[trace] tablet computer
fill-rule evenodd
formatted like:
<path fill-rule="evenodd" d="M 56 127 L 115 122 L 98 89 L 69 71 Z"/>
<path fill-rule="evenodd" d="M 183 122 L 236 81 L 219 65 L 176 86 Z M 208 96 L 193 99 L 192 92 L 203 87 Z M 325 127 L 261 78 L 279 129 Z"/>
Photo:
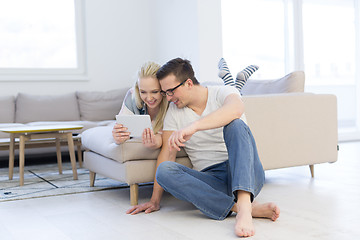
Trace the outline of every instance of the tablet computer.
<path fill-rule="evenodd" d="M 141 137 L 143 132 L 145 128 L 149 128 L 152 129 L 151 120 L 149 115 L 116 115 L 116 122 L 123 125 L 128 128 L 128 130 L 130 133 L 130 137 Z"/>

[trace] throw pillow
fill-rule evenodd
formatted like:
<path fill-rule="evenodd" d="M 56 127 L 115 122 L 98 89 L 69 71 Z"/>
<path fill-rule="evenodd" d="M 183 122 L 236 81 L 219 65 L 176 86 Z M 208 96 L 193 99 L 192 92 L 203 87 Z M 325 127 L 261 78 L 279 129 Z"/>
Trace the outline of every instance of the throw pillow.
<path fill-rule="evenodd" d="M 73 121 L 80 120 L 80 116 L 76 97 L 75 93 L 72 93 L 60 95 L 34 95 L 23 93 L 19 93 L 16 99 L 16 109 L 15 118 L 16 122 L 21 123 L 25 123 L 37 121 Z"/>
<path fill-rule="evenodd" d="M 121 108 L 123 100 L 128 89 L 129 88 L 124 88 L 120 89 L 112 90 L 105 92 L 96 91 L 90 92 L 81 91 L 83 92 L 77 92 L 77 96 L 79 104 L 80 116 L 81 120 L 95 121 L 110 120 L 115 119 L 115 115 L 118 114 Z"/>
<path fill-rule="evenodd" d="M 11 123 L 15 122 L 15 97 L 13 96 L 0 96 L 0 123 Z"/>
<path fill-rule="evenodd" d="M 303 71 L 295 71 L 279 79 L 269 80 L 253 80 L 249 79 L 242 89 L 242 95 L 246 95 L 269 94 L 287 93 L 294 92 L 304 92 L 305 76 Z"/>

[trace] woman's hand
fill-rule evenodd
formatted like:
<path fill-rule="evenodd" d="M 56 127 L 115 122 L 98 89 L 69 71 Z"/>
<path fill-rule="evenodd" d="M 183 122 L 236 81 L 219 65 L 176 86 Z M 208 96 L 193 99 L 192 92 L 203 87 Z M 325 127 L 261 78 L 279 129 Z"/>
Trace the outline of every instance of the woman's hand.
<path fill-rule="evenodd" d="M 123 143 L 130 138 L 130 132 L 128 132 L 126 127 L 125 127 L 121 124 L 115 124 L 113 128 L 112 133 L 114 140 L 116 144 L 120 144 Z"/>
<path fill-rule="evenodd" d="M 162 145 L 162 138 L 160 133 L 156 134 L 154 134 L 153 130 L 149 129 L 151 128 L 145 128 L 142 135 L 142 141 L 144 146 L 148 148 L 155 149 L 157 149 L 161 147 Z"/>

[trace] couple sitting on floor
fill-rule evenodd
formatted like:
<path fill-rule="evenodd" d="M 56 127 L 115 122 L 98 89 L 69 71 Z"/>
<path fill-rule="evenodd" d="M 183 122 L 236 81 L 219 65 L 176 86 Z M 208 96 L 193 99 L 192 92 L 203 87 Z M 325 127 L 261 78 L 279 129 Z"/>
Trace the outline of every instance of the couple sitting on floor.
<path fill-rule="evenodd" d="M 178 58 L 169 61 L 161 67 L 155 63 L 150 62 L 141 67 L 135 87 L 128 92 L 124 100 L 123 105 L 119 114 L 149 114 L 152 121 L 153 129 L 145 129 L 142 136 L 143 146 L 150 148 L 162 148 L 158 157 L 152 196 L 150 201 L 133 207 L 126 212 L 130 214 L 134 214 L 144 211 L 148 213 L 159 210 L 161 197 L 164 190 L 168 192 L 177 198 L 191 203 L 208 217 L 219 220 L 223 220 L 233 212 L 236 212 L 235 232 L 237 236 L 244 237 L 254 236 L 253 217 L 269 218 L 274 221 L 279 217 L 280 209 L 273 203 L 259 204 L 253 200 L 259 193 L 264 183 L 264 171 L 258 156 L 255 142 L 250 130 L 245 122 L 244 105 L 241 99 L 240 90 L 252 72 L 257 70 L 256 66 L 250 66 L 238 74 L 234 82 L 225 61 L 221 59 L 219 63 L 219 75 L 227 86 L 213 86 L 207 87 L 201 86 L 195 76 L 190 61 Z M 130 138 L 130 134 L 122 124 L 116 124 L 113 129 L 114 142 L 121 144 Z M 183 146 L 193 165 L 192 169 L 186 167 L 175 162 L 176 154 Z"/>

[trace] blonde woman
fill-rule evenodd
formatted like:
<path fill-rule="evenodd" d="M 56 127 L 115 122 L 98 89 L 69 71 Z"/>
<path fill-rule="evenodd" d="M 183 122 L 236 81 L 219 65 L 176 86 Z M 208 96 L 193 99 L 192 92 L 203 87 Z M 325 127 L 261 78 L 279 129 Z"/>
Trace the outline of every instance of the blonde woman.
<path fill-rule="evenodd" d="M 124 99 L 122 107 L 119 114 L 128 115 L 143 115 L 147 114 L 150 115 L 153 130 L 149 129 L 145 129 L 142 136 L 142 140 L 145 147 L 156 149 L 162 147 L 162 140 L 161 133 L 162 135 L 163 122 L 168 105 L 166 98 L 161 95 L 161 88 L 159 82 L 156 77 L 156 73 L 161 66 L 153 62 L 147 62 L 142 66 L 138 72 L 138 78 L 135 84 L 135 86 L 128 91 Z M 123 143 L 130 138 L 129 133 L 126 128 L 126 127 L 121 124 L 115 124 L 112 133 L 115 143 L 119 144 Z"/>

